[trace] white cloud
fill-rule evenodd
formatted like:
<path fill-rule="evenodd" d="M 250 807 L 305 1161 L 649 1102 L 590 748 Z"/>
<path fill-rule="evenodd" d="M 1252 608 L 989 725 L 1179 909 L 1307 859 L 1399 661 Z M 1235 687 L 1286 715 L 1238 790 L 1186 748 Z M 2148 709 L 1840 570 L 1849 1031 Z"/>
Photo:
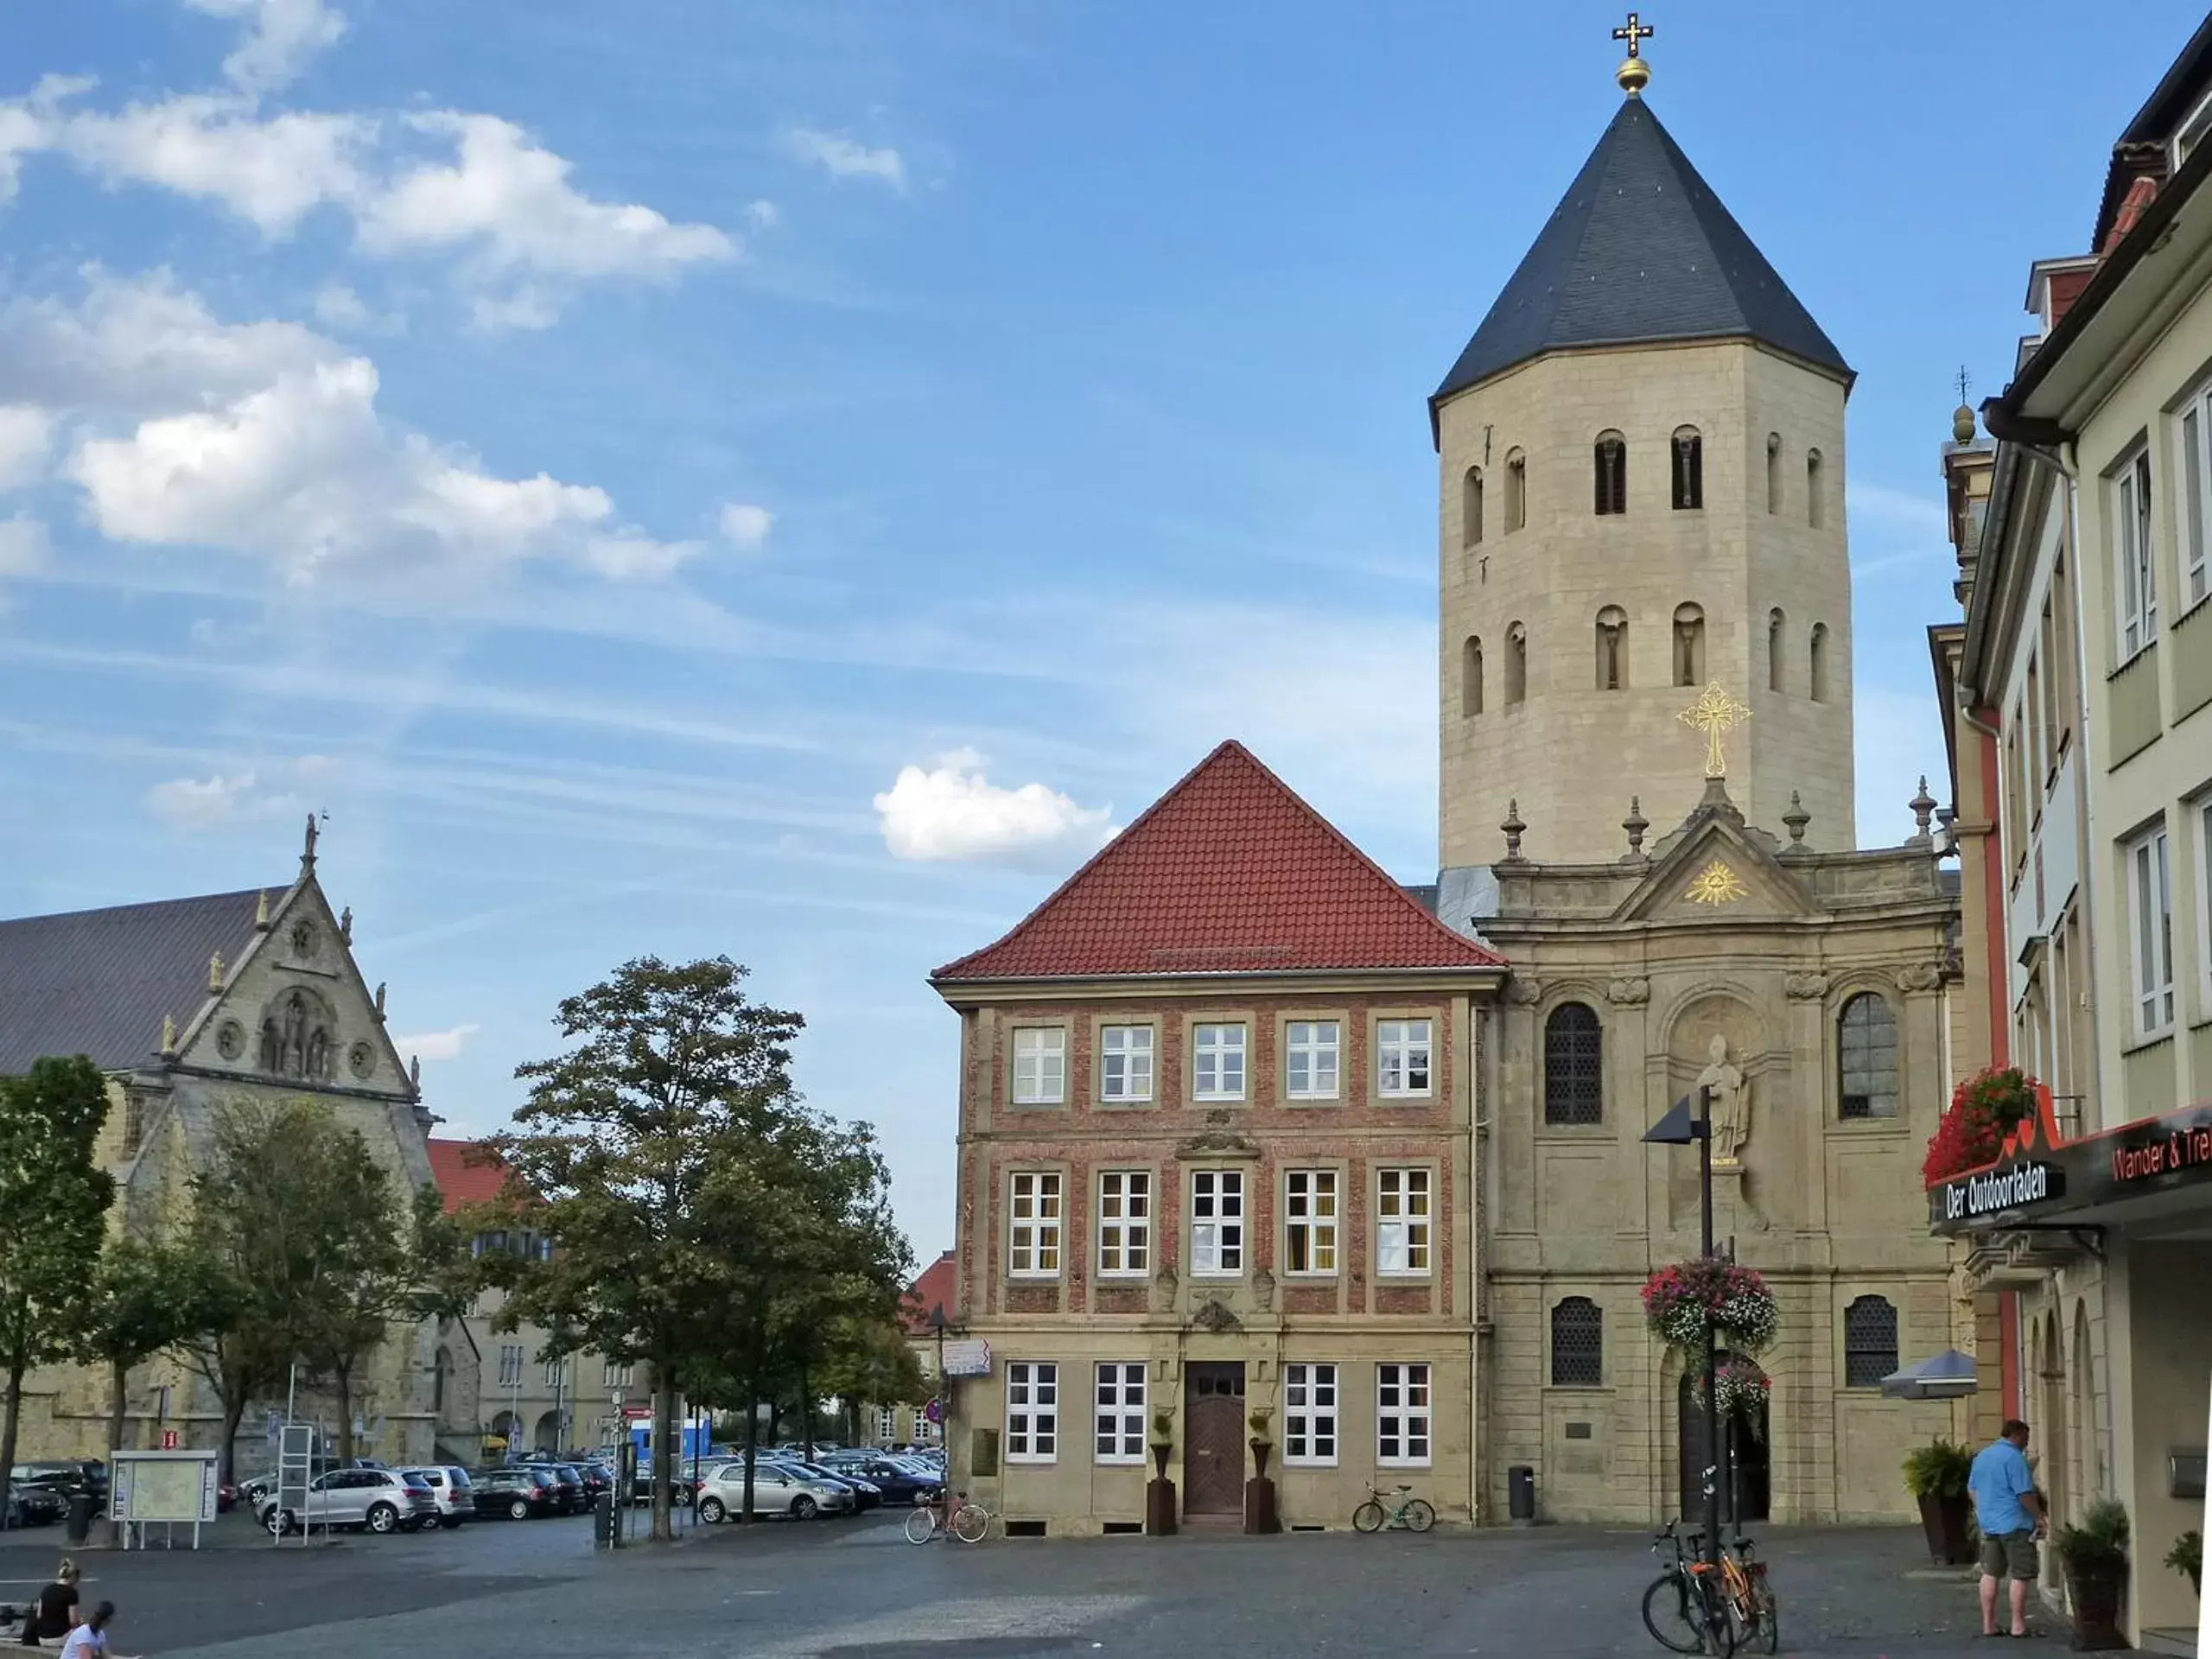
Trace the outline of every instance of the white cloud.
<path fill-rule="evenodd" d="M 774 202 L 766 200 L 757 200 L 749 204 L 746 211 L 747 221 L 751 227 L 760 232 L 775 228 L 780 222 L 780 211 Z"/>
<path fill-rule="evenodd" d="M 432 1062 L 450 1060 L 460 1057 L 469 1039 L 482 1027 L 477 1023 L 463 1023 L 446 1030 L 394 1037 L 393 1045 L 401 1054 Z"/>
<path fill-rule="evenodd" d="M 346 30 L 344 16 L 317 0 L 184 0 L 189 8 L 217 17 L 243 19 L 247 29 L 238 48 L 224 60 L 225 73 L 235 83 L 251 92 L 272 90 L 293 80 L 315 55 L 335 44 Z"/>
<path fill-rule="evenodd" d="M 452 139 L 457 153 L 452 164 L 424 163 L 398 177 L 363 205 L 359 230 L 364 247 L 380 254 L 452 246 L 467 249 L 492 272 L 537 272 L 575 277 L 664 276 L 691 264 L 727 260 L 738 253 L 736 244 L 722 231 L 709 225 L 674 223 L 648 207 L 599 201 L 577 192 L 569 181 L 573 163 L 537 144 L 519 126 L 494 116 L 445 111 L 412 117 L 409 124 L 420 132 Z"/>
<path fill-rule="evenodd" d="M 894 858 L 913 861 L 959 861 L 1049 865 L 1094 851 L 1114 835 L 1109 808 L 1090 809 L 1038 782 L 1010 789 L 991 785 L 985 775 L 986 760 L 971 748 L 944 754 L 930 768 L 910 765 L 901 769 L 890 791 L 873 797 L 885 842 Z"/>
<path fill-rule="evenodd" d="M 376 123 L 358 116 L 294 111 L 264 118 L 248 99 L 191 93 L 154 104 L 134 104 L 114 114 L 83 111 L 53 118 L 49 142 L 111 183 L 143 182 L 218 203 L 274 237 L 288 234 L 309 211 L 324 205 L 349 205 L 367 190 L 359 162 L 377 133 Z"/>
<path fill-rule="evenodd" d="M 43 568 L 48 550 L 47 529 L 41 522 L 23 514 L 0 522 L 0 576 L 29 575 Z"/>
<path fill-rule="evenodd" d="M 769 510 L 756 505 L 728 502 L 721 507 L 718 518 L 718 528 L 722 537 L 734 547 L 748 550 L 757 550 L 765 544 L 773 524 L 773 516 Z"/>
<path fill-rule="evenodd" d="M 584 544 L 584 561 L 601 574 L 618 581 L 664 578 L 702 550 L 696 542 L 665 543 L 656 540 L 632 528 L 626 528 L 614 534 L 592 537 Z"/>
<path fill-rule="evenodd" d="M 836 179 L 854 177 L 875 178 L 903 190 L 906 181 L 905 165 L 899 151 L 892 147 L 869 147 L 847 135 L 798 125 L 787 130 L 784 139 L 788 151 L 798 160 L 822 168 Z"/>
<path fill-rule="evenodd" d="M 391 334 L 405 332 L 404 320 L 398 315 L 381 313 L 371 307 L 352 286 L 334 281 L 319 287 L 313 298 L 313 308 L 316 320 L 330 328 L 354 334 Z"/>
<path fill-rule="evenodd" d="M 249 770 L 228 775 L 218 773 L 203 779 L 183 778 L 156 784 L 146 792 L 145 805 L 156 817 L 174 829 L 188 831 L 210 830 L 234 822 L 288 816 L 302 809 L 297 798 L 288 794 L 268 794 L 260 788 L 256 772 Z"/>
<path fill-rule="evenodd" d="M 54 420 L 48 412 L 32 404 L 0 404 L 0 490 L 16 489 L 36 481 L 45 474 L 52 445 Z"/>

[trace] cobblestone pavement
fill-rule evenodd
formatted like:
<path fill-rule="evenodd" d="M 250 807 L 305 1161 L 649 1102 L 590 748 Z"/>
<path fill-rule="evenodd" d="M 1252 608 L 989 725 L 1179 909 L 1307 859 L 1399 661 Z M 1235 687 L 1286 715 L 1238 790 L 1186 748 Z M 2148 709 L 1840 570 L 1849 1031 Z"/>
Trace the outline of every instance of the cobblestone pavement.
<path fill-rule="evenodd" d="M 708 1529 L 673 1547 L 594 1556 L 584 1521 L 486 1523 L 454 1534 L 342 1541 L 283 1553 L 225 1534 L 232 1547 L 200 1554 L 96 1552 L 86 1559 L 90 1593 L 119 1603 L 118 1650 L 240 1659 L 393 1659 L 649 1654 L 759 1659 L 1005 1659 L 1101 1653 L 1269 1656 L 1303 1655 L 1658 1655 L 1637 1611 L 1653 1568 L 1644 1534 L 1580 1528 L 1471 1534 L 1022 1540 L 907 1546 L 894 1517 Z M 1783 1653 L 1865 1659 L 1959 1659 L 1984 1651 L 1970 1579 L 1929 1569 L 1916 1529 L 1772 1529 L 1760 1538 L 1783 1603 Z M 22 1595 L 51 1562 L 10 1540 L 0 1562 L 0 1600 Z M 2049 1655 L 2065 1647 L 2054 1637 L 1994 1651 Z"/>

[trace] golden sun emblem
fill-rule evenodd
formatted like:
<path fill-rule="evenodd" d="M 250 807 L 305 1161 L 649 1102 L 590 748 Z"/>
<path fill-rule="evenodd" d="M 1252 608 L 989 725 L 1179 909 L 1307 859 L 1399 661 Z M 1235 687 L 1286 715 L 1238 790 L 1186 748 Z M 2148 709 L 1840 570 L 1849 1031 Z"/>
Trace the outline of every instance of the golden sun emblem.
<path fill-rule="evenodd" d="M 1745 897 L 1750 890 L 1727 863 L 1717 858 L 1707 864 L 1688 885 L 1688 895 L 1694 902 L 1711 906 L 1727 904 Z"/>

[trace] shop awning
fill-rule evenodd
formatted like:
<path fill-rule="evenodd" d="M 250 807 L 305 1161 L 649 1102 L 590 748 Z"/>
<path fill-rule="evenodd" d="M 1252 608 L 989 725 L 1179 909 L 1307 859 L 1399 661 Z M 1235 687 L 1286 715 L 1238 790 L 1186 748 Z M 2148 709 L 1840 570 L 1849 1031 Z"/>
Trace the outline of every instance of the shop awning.
<path fill-rule="evenodd" d="M 1918 1400 L 1954 1398 L 1975 1392 L 1978 1388 L 1976 1360 L 1972 1355 L 1953 1349 L 1895 1371 L 1883 1377 L 1880 1387 L 1885 1396 Z"/>
<path fill-rule="evenodd" d="M 2212 1204 L 2212 1104 L 2199 1104 L 2164 1116 L 2129 1123 L 2072 1141 L 2056 1141 L 2047 1126 L 2031 1119 L 2006 1143 L 2005 1154 L 1996 1164 L 1935 1184 L 1928 1189 L 1931 1231 L 1939 1236 L 1966 1236 L 2026 1225 L 2083 1226 L 2103 1224 L 2118 1206 L 2158 1198 L 2187 1205 Z"/>

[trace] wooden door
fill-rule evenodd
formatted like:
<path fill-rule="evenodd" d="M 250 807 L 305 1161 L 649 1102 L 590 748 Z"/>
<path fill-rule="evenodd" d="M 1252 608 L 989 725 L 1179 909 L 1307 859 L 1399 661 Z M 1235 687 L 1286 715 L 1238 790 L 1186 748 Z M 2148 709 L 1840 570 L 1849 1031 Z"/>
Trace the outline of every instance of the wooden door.
<path fill-rule="evenodd" d="M 1187 1515 L 1242 1515 L 1243 1505 L 1244 1462 L 1244 1369 L 1242 1363 L 1192 1363 L 1185 1369 L 1185 1509 Z"/>

